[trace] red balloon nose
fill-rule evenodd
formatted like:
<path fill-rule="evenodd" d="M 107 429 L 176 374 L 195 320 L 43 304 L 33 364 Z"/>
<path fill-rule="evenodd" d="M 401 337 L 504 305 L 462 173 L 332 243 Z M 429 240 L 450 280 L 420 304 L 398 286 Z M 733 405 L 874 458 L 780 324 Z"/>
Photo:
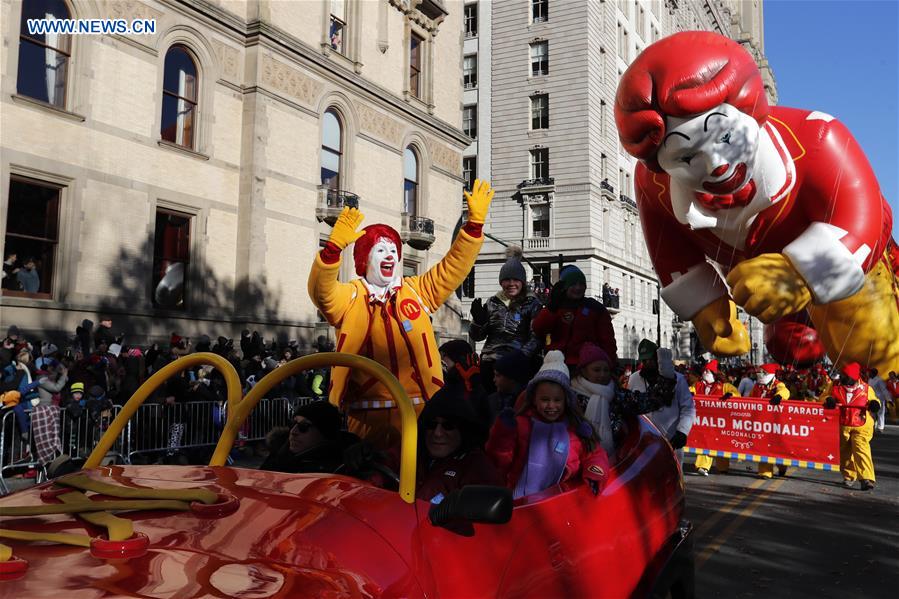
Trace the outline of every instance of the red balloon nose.
<path fill-rule="evenodd" d="M 717 177 L 722 175 L 726 173 L 729 168 L 730 164 L 724 164 L 717 167 L 712 171 L 711 175 Z"/>

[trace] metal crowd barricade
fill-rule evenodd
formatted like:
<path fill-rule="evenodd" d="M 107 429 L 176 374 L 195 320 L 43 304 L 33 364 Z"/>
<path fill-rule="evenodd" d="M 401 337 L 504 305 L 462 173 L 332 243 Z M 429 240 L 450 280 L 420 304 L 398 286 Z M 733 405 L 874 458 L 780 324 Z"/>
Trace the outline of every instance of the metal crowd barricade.
<path fill-rule="evenodd" d="M 13 409 L 5 409 L 0 422 L 0 494 L 8 494 L 10 490 L 5 480 L 7 472 L 35 470 L 36 474 L 35 483 L 40 482 L 46 478 L 46 472 L 42 464 L 36 460 L 35 454 L 31 446 L 32 433 L 29 429 L 24 439 L 16 420 L 16 415 Z M 30 409 L 25 411 L 30 422 Z"/>
<path fill-rule="evenodd" d="M 105 456 L 129 464 L 135 455 L 181 451 L 185 449 L 215 446 L 227 417 L 226 402 L 213 401 L 209 402 L 191 402 L 174 404 L 148 403 L 141 406 Z M 0 494 L 8 494 L 9 488 L 5 479 L 7 472 L 33 470 L 37 471 L 36 483 L 46 479 L 45 465 L 37 461 L 31 444 L 32 432 L 28 431 L 27 440 L 23 439 L 17 424 L 15 411 L 8 409 L 3 412 L 0 422 Z M 60 409 L 60 450 L 75 460 L 86 459 L 123 406 L 115 405 L 110 409 L 92 417 L 86 409 L 77 419 L 73 419 L 65 409 Z M 273 427 L 290 426 L 292 413 L 297 407 L 313 402 L 312 398 L 279 398 L 262 399 L 241 430 L 239 440 L 245 442 L 262 441 Z M 173 440 L 172 433 L 178 424 L 181 430 L 179 438 Z"/>
<path fill-rule="evenodd" d="M 75 460 L 86 459 L 111 423 L 121 410 L 122 406 L 115 405 L 109 410 L 105 410 L 92 417 L 86 409 L 77 419 L 73 419 L 65 409 L 61 410 L 60 417 L 60 446 L 63 453 L 68 455 Z M 128 436 L 131 428 L 127 426 L 108 453 L 106 458 L 113 458 L 125 463 L 129 463 Z"/>
<path fill-rule="evenodd" d="M 129 462 L 135 455 L 169 452 L 173 453 L 180 450 L 216 446 L 227 415 L 227 406 L 225 402 L 215 401 L 205 401 L 170 404 L 156 403 L 146 403 L 139 408 L 132 418 L 128 428 L 129 443 L 127 457 Z M 297 406 L 307 403 L 312 399 L 267 398 L 261 401 L 240 433 L 240 441 L 261 441 L 273 427 L 288 425 L 293 411 Z"/>

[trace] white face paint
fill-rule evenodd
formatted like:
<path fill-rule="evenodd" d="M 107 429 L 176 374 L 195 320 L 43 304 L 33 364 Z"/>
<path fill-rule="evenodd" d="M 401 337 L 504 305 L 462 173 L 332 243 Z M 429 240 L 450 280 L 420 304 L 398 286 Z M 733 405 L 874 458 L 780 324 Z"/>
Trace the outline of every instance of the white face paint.
<path fill-rule="evenodd" d="M 715 378 L 713 373 L 709 371 L 704 371 L 702 376 L 702 380 L 706 383 L 711 384 L 715 382 Z"/>
<path fill-rule="evenodd" d="M 764 371 L 760 371 L 757 376 L 758 380 L 762 385 L 766 385 L 770 384 L 773 380 L 775 375 L 773 373 L 769 373 Z"/>
<path fill-rule="evenodd" d="M 382 288 L 386 287 L 394 280 L 398 265 L 398 253 L 396 245 L 388 239 L 384 238 L 380 238 L 374 245 L 371 250 L 369 255 L 365 278 L 367 282 L 376 287 Z"/>
<path fill-rule="evenodd" d="M 760 127 L 754 118 L 725 103 L 699 115 L 685 118 L 667 117 L 666 122 L 667 135 L 657 154 L 658 162 L 673 180 L 694 191 L 716 195 L 729 195 L 739 190 L 752 178 L 756 154 L 759 146 Z"/>

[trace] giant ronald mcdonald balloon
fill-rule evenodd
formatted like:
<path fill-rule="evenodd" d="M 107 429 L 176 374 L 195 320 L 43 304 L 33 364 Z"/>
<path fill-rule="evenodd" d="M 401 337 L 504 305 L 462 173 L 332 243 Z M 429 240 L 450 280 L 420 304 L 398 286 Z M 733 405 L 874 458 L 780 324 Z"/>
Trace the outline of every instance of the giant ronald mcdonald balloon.
<path fill-rule="evenodd" d="M 317 256 L 310 271 L 308 289 L 311 300 L 337 332 L 337 351 L 370 357 L 388 368 L 404 387 L 419 413 L 425 403 L 443 384 L 442 364 L 429 318 L 463 282 L 474 264 L 483 243 L 482 229 L 494 193 L 488 183 L 477 180 L 470 194 L 466 192 L 469 212 L 468 221 L 458 234 L 444 258 L 422 276 L 402 276 L 401 258 L 402 242 L 399 234 L 388 225 L 376 224 L 357 231 L 364 218 L 357 208 L 345 208 L 335 223 L 329 240 Z M 329 400 L 347 413 L 349 430 L 384 448 L 399 440 L 400 414 L 391 395 L 384 386 L 362 372 L 336 366 L 332 371 Z M 341 251 L 354 242 L 353 254 L 355 271 L 361 277 L 346 284 L 338 281 Z"/>
<path fill-rule="evenodd" d="M 639 211 L 650 255 L 663 287 L 662 296 L 680 318 L 691 319 L 704 346 L 719 355 L 740 355 L 750 350 L 747 332 L 736 316 L 736 304 L 774 328 L 782 318 L 806 311 L 826 352 L 839 366 L 855 361 L 886 371 L 899 369 L 899 290 L 896 279 L 899 251 L 891 238 L 892 216 L 867 159 L 846 127 L 824 112 L 768 106 L 759 70 L 750 55 L 737 43 L 716 33 L 691 31 L 673 35 L 646 47 L 623 75 L 616 95 L 615 116 L 622 143 L 627 152 L 640 159 L 635 175 Z M 788 335 L 795 338 L 801 325 L 793 318 Z"/>

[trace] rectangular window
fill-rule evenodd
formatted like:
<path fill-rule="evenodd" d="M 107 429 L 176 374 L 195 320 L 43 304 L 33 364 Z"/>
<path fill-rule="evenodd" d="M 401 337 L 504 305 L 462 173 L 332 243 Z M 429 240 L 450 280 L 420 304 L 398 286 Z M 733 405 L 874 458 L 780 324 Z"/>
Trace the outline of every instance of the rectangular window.
<path fill-rule="evenodd" d="M 424 39 L 412 32 L 410 39 L 410 46 L 409 81 L 409 89 L 411 94 L 417 98 L 421 98 L 421 83 L 422 47 Z"/>
<path fill-rule="evenodd" d="M 473 187 L 474 180 L 477 178 L 477 156 L 469 156 L 467 157 L 463 157 L 463 178 L 465 181 L 465 188 L 470 191 Z"/>
<path fill-rule="evenodd" d="M 640 5 L 637 12 L 637 32 L 645 41 L 645 24 L 646 18 L 644 8 Z"/>
<path fill-rule="evenodd" d="M 531 0 L 531 19 L 533 23 L 544 22 L 548 20 L 548 0 Z"/>
<path fill-rule="evenodd" d="M 344 42 L 346 35 L 346 21 L 345 4 L 344 0 L 331 0 L 331 11 L 329 37 L 331 49 L 345 55 L 345 49 Z"/>
<path fill-rule="evenodd" d="M 530 163 L 531 179 L 544 179 L 549 177 L 549 148 L 537 148 L 530 150 Z"/>
<path fill-rule="evenodd" d="M 191 215 L 166 209 L 158 208 L 156 212 L 152 277 L 152 301 L 154 307 L 167 309 L 184 310 L 186 306 L 187 277 L 190 261 Z"/>
<path fill-rule="evenodd" d="M 538 94 L 531 97 L 531 130 L 547 129 L 549 126 L 549 115 L 548 94 Z"/>
<path fill-rule="evenodd" d="M 477 88 L 477 55 L 469 55 L 464 57 L 463 62 L 463 85 L 465 89 Z"/>
<path fill-rule="evenodd" d="M 531 76 L 547 75 L 549 67 L 548 48 L 548 41 L 539 41 L 530 44 Z"/>
<path fill-rule="evenodd" d="M 59 234 L 59 215 L 61 188 L 50 184 L 24 179 L 11 178 L 9 185 L 9 200 L 7 213 L 2 287 L 4 291 L 20 292 L 49 298 L 52 288 Z"/>
<path fill-rule="evenodd" d="M 475 37 L 478 33 L 478 3 L 473 3 L 464 5 L 463 21 L 465 37 Z"/>
<path fill-rule="evenodd" d="M 417 262 L 409 259 L 403 259 L 403 277 L 418 276 L 418 266 L 419 266 Z"/>
<path fill-rule="evenodd" d="M 617 39 L 618 43 L 617 46 L 619 56 L 625 56 L 625 46 L 624 29 L 622 23 L 618 21 L 617 26 Z"/>
<path fill-rule="evenodd" d="M 531 212 L 531 222 L 532 226 L 531 237 L 546 238 L 550 236 L 550 208 L 548 204 L 535 204 L 530 206 Z"/>
<path fill-rule="evenodd" d="M 477 105 L 463 106 L 463 130 L 470 138 L 477 138 Z"/>
<path fill-rule="evenodd" d="M 462 296 L 466 298 L 472 298 L 476 297 L 475 290 L 475 266 L 472 267 L 462 284 Z"/>

